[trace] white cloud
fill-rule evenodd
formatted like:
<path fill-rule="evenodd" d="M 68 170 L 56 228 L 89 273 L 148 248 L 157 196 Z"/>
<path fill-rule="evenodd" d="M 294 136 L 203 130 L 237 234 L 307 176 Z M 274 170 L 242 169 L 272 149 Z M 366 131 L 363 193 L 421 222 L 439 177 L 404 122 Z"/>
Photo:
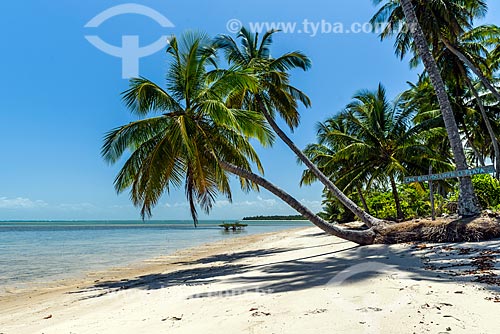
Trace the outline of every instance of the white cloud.
<path fill-rule="evenodd" d="M 96 205 L 89 203 L 72 203 L 50 204 L 42 200 L 33 200 L 28 198 L 20 197 L 14 198 L 0 197 L 0 209 L 9 209 L 24 210 L 41 209 L 55 211 L 63 212 L 84 211 L 89 211 L 97 209 Z"/>
<path fill-rule="evenodd" d="M 262 197 L 258 196 L 257 198 L 261 204 L 267 207 L 273 207 L 275 206 L 277 202 L 276 199 L 263 199 Z"/>
<path fill-rule="evenodd" d="M 47 207 L 48 205 L 47 203 L 41 200 L 33 200 L 26 198 L 19 197 L 15 198 L 0 197 L 0 209 L 31 209 Z"/>
<path fill-rule="evenodd" d="M 214 206 L 217 208 L 222 208 L 232 205 L 232 203 L 231 203 L 227 200 L 220 200 L 216 201 L 216 202 Z"/>
<path fill-rule="evenodd" d="M 80 211 L 91 210 L 96 209 L 96 206 L 90 203 L 71 203 L 69 204 L 60 204 L 56 206 L 56 209 L 59 209 L 65 211 Z"/>
<path fill-rule="evenodd" d="M 247 200 L 245 201 L 238 201 L 232 202 L 232 203 L 227 200 L 217 200 L 214 206 L 217 208 L 223 208 L 231 206 L 234 207 L 238 208 L 251 207 L 261 208 L 274 207 L 277 205 L 277 201 L 274 199 L 265 199 L 259 196 L 257 196 L 256 200 L 252 201 Z"/>
<path fill-rule="evenodd" d="M 304 205 L 310 209 L 315 212 L 317 211 L 321 211 L 323 207 L 322 201 L 317 200 L 313 200 L 301 199 L 300 202 Z"/>

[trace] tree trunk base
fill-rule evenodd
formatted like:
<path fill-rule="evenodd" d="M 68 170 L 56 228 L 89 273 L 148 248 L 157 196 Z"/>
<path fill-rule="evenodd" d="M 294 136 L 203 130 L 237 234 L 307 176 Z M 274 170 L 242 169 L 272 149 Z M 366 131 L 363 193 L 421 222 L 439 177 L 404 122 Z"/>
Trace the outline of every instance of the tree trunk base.
<path fill-rule="evenodd" d="M 498 238 L 500 237 L 500 218 L 490 213 L 484 213 L 480 216 L 456 219 L 443 218 L 433 221 L 430 219 L 421 219 L 390 225 L 375 229 L 376 235 L 374 239 L 374 244 L 391 244 L 413 242 L 428 242 L 433 243 L 456 242 L 475 242 Z"/>

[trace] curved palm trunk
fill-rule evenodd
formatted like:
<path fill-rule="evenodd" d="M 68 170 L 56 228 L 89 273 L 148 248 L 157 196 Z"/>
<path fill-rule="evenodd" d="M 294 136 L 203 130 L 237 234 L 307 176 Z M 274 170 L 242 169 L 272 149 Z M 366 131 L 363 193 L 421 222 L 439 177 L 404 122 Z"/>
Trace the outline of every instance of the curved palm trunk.
<path fill-rule="evenodd" d="M 469 132 L 467 129 L 465 124 L 463 124 L 463 128 L 466 139 L 473 151 L 479 165 L 484 167 L 485 165 L 484 157 L 482 155 L 477 148 L 473 142 Z"/>
<path fill-rule="evenodd" d="M 491 139 L 494 151 L 495 157 L 495 165 L 496 169 L 495 176 L 498 180 L 500 177 L 500 151 L 499 144 L 494 131 L 492 127 L 491 123 L 486 113 L 486 111 L 482 102 L 480 99 L 479 94 L 470 81 L 466 76 L 466 81 L 477 102 L 484 122 L 486 126 Z"/>
<path fill-rule="evenodd" d="M 411 0 L 400 0 L 406 20 L 414 39 L 420 57 L 428 73 L 437 95 L 441 111 L 454 157 L 455 163 L 458 170 L 464 170 L 468 169 L 465 155 L 452 107 L 447 94 L 444 82 L 442 78 L 438 67 L 431 53 L 426 39 L 418 20 Z M 460 214 L 464 216 L 472 216 L 480 213 L 480 209 L 470 177 L 462 177 L 460 180 L 460 189 L 458 205 Z"/>
<path fill-rule="evenodd" d="M 347 230 L 327 222 L 315 214 L 302 204 L 286 192 L 265 179 L 247 170 L 223 161 L 219 161 L 221 167 L 225 170 L 231 173 L 251 181 L 266 189 L 278 197 L 318 227 L 327 233 L 338 237 L 347 240 L 363 245 L 373 244 L 375 236 L 375 232 L 371 229 L 362 231 Z"/>
<path fill-rule="evenodd" d="M 363 194 L 362 190 L 360 186 L 356 186 L 356 188 L 358 195 L 359 196 L 363 206 L 365 212 L 370 213 L 370 211 L 365 198 Z"/>
<path fill-rule="evenodd" d="M 394 179 L 394 177 L 391 173 L 390 178 L 390 180 L 392 191 L 393 196 L 395 201 L 397 213 L 397 219 L 400 220 L 404 220 L 404 214 L 401 207 L 401 204 L 398 192 L 396 183 Z"/>
<path fill-rule="evenodd" d="M 276 123 L 259 96 L 256 96 L 262 113 L 275 132 L 306 166 L 327 188 L 344 206 L 352 212 L 364 223 L 369 227 L 380 226 L 387 222 L 376 218 L 364 211 L 350 199 L 331 182 L 329 178 L 322 173 L 317 166 L 312 163 L 305 155 L 280 128 Z"/>
<path fill-rule="evenodd" d="M 460 59 L 466 66 L 470 68 L 488 90 L 493 94 L 496 98 L 500 103 L 500 94 L 498 91 L 482 72 L 482 71 L 475 66 L 466 56 L 457 49 L 449 42 L 444 38 L 440 40 L 442 40 L 445 45 L 447 49 Z"/>

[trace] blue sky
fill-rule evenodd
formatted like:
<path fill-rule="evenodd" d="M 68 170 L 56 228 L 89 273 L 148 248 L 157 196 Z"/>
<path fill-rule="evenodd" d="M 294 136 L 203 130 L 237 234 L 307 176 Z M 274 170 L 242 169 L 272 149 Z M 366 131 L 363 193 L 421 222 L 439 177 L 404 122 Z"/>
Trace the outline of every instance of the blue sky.
<path fill-rule="evenodd" d="M 373 89 L 381 81 L 393 97 L 407 87 L 406 82 L 415 80 L 417 73 L 394 56 L 391 42 L 380 42 L 376 35 L 368 33 L 327 33 L 329 24 L 343 24 L 347 31 L 353 23 L 366 23 L 375 11 L 370 0 L 354 0 L 264 1 L 240 2 L 224 0 L 203 1 L 199 0 L 181 1 L 152 0 L 135 2 L 156 10 L 170 20 L 176 27 L 164 28 L 149 18 L 138 15 L 122 15 L 109 19 L 97 28 L 84 28 L 87 22 L 101 12 L 126 1 L 29 0 L 20 2 L 9 1 L 3 4 L 0 16 L 0 31 L 2 43 L 1 65 L 3 78 L 0 82 L 0 109 L 2 113 L 0 124 L 1 159 L 0 170 L 0 220 L 19 219 L 139 219 L 138 209 L 132 206 L 126 193 L 117 196 L 113 187 L 113 181 L 120 165 L 108 166 L 99 155 L 104 132 L 133 120 L 121 102 L 119 94 L 127 88 L 128 82 L 122 78 L 121 59 L 103 53 L 85 39 L 85 35 L 97 35 L 108 44 L 120 45 L 122 35 L 139 35 L 141 47 L 152 43 L 163 35 L 179 34 L 188 29 L 202 30 L 212 35 L 228 32 L 228 23 L 237 20 L 245 24 L 264 22 L 289 22 L 297 24 L 294 32 L 276 34 L 273 51 L 274 55 L 293 50 L 301 50 L 312 58 L 313 68 L 306 73 L 293 72 L 293 83 L 307 93 L 313 101 L 313 108 L 302 111 L 302 123 L 291 136 L 301 148 L 315 140 L 315 124 L 336 113 L 348 102 L 355 91 L 366 88 Z M 318 212 L 320 208 L 322 186 L 298 187 L 302 167 L 284 145 L 278 142 L 272 149 L 258 149 L 266 170 L 265 176 Z M 260 193 L 242 194 L 235 183 L 233 205 L 221 198 L 211 214 L 211 219 L 237 219 L 247 215 L 270 214 L 294 214 L 292 210 L 264 190 Z M 154 211 L 154 219 L 189 219 L 189 212 L 182 189 L 164 197 Z M 140 60 L 140 75 L 163 84 L 167 58 L 161 51 Z M 486 22 L 500 24 L 500 3 L 488 0 L 490 9 Z M 311 25 L 302 30 L 304 20 L 321 26 L 314 37 Z"/>

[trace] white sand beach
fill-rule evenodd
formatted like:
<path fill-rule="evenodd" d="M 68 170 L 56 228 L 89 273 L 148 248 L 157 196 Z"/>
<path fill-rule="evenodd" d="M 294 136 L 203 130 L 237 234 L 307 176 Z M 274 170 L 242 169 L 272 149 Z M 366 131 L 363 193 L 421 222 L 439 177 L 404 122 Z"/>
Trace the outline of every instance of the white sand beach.
<path fill-rule="evenodd" d="M 500 326 L 500 305 L 498 279 L 499 267 L 494 268 L 499 257 L 500 240 L 474 244 L 418 245 L 378 245 L 363 247 L 324 234 L 316 228 L 302 228 L 282 232 L 238 238 L 178 252 L 172 256 L 154 259 L 136 268 L 121 268 L 103 273 L 90 273 L 85 280 L 59 282 L 50 287 L 33 291 L 13 291 L 0 297 L 0 334 L 33 334 L 190 333 L 469 333 L 498 333 Z M 489 284 L 473 282 L 478 275 Z"/>

